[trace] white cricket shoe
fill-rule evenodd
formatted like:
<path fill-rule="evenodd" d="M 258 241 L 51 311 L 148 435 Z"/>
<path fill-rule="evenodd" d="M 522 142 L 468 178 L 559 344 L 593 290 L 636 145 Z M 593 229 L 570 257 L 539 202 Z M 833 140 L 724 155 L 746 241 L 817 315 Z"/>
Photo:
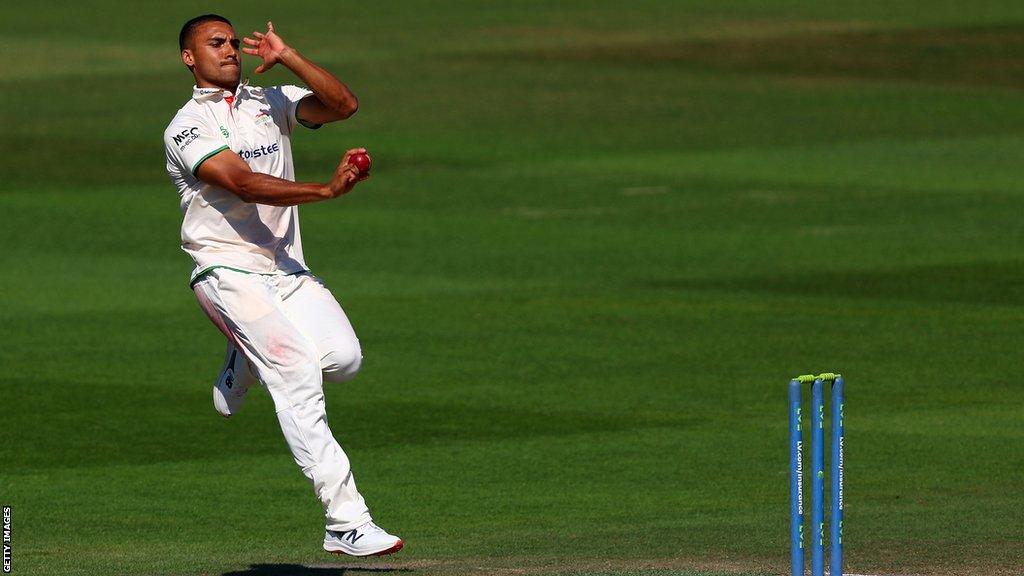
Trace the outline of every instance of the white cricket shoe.
<path fill-rule="evenodd" d="M 215 410 L 221 415 L 227 418 L 236 413 L 241 407 L 248 389 L 258 381 L 250 369 L 245 355 L 229 342 L 224 365 L 213 387 L 213 402 Z"/>
<path fill-rule="evenodd" d="M 354 556 L 382 556 L 397 552 L 403 548 L 404 542 L 398 537 L 390 534 L 370 521 L 353 530 L 345 531 L 326 531 L 323 546 L 326 551 L 336 554 L 344 554 Z"/>

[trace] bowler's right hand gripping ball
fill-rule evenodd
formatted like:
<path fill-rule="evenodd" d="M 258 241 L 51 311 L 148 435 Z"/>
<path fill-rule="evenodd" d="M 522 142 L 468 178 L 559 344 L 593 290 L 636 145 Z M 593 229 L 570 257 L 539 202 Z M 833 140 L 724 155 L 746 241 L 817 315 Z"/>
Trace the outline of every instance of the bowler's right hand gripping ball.
<path fill-rule="evenodd" d="M 369 156 L 364 153 L 359 153 L 354 155 L 350 159 L 350 163 L 356 167 L 360 172 L 364 174 L 369 172 L 371 167 L 371 161 Z"/>

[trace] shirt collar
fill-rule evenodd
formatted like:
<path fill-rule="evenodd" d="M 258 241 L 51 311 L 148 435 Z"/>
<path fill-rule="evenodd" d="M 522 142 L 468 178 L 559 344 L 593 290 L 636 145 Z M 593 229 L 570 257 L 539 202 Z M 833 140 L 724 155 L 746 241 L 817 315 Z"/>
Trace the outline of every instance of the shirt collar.
<path fill-rule="evenodd" d="M 249 80 L 244 78 L 239 84 L 234 94 L 227 90 L 214 87 L 210 87 L 200 88 L 196 86 L 193 87 L 193 99 L 198 102 L 215 101 L 222 99 L 228 96 L 234 96 L 237 98 L 246 91 L 250 89 L 248 85 Z"/>

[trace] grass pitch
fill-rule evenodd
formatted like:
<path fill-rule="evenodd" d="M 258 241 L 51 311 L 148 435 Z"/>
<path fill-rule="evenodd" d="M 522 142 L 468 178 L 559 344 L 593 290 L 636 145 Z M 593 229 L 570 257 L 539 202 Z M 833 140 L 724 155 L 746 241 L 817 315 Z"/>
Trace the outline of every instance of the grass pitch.
<path fill-rule="evenodd" d="M 349 82 L 362 104 L 353 120 L 293 138 L 299 179 L 326 179 L 344 148 L 365 145 L 374 156 L 374 178 L 343 199 L 301 209 L 307 261 L 327 281 L 353 320 L 367 359 L 357 381 L 327 387 L 330 418 L 376 519 L 408 541 L 393 560 L 343 561 L 322 553 L 320 508 L 286 450 L 267 395 L 258 391 L 231 422 L 215 416 L 208 396 L 224 345 L 186 288 L 190 262 L 177 246 L 180 214 L 163 166 L 161 132 L 192 86 L 174 45 L 179 25 L 207 5 L 5 4 L 0 9 L 3 54 L 0 207 L 4 215 L 0 319 L 0 504 L 11 506 L 14 574 L 312 576 L 379 571 L 432 574 L 781 574 L 788 562 L 785 382 L 799 372 L 833 370 L 847 374 L 846 554 L 848 571 L 859 573 L 1012 574 L 1021 569 L 1024 390 L 1016 373 L 1024 340 L 1024 183 L 1024 6 L 1010 1 L 955 2 L 694 2 L 518 1 L 507 5 L 449 0 L 361 5 L 249 2 L 217 7 L 245 34 L 271 17 L 284 39 Z M 273 70 L 259 84 L 294 82 L 285 70 Z"/>

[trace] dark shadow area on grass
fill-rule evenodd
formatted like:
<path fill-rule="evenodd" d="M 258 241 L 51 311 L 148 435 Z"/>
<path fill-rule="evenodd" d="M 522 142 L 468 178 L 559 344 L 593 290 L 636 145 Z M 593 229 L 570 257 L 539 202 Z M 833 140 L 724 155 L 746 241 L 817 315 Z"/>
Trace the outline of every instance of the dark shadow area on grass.
<path fill-rule="evenodd" d="M 637 43 L 599 44 L 501 52 L 486 56 L 519 61 L 606 62 L 627 63 L 640 66 L 667 66 L 732 73 L 749 73 L 818 78 L 844 78 L 925 82 L 948 85 L 1021 87 L 1024 67 L 1024 26 L 1015 24 L 896 30 L 808 30 L 781 32 L 777 35 L 694 39 Z"/>
<path fill-rule="evenodd" d="M 382 566 L 378 567 L 370 566 L 344 566 L 328 567 L 324 566 L 312 567 L 295 564 L 252 564 L 248 569 L 226 572 L 221 576 L 339 576 L 351 573 L 396 573 L 413 572 L 412 568 Z"/>
<path fill-rule="evenodd" d="M 815 296 L 836 296 L 856 298 L 946 302 L 1015 306 L 1024 305 L 1024 261 L 980 262 L 940 265 L 881 271 L 833 271 L 740 278 L 657 280 L 646 283 L 651 288 L 748 291 Z"/>

